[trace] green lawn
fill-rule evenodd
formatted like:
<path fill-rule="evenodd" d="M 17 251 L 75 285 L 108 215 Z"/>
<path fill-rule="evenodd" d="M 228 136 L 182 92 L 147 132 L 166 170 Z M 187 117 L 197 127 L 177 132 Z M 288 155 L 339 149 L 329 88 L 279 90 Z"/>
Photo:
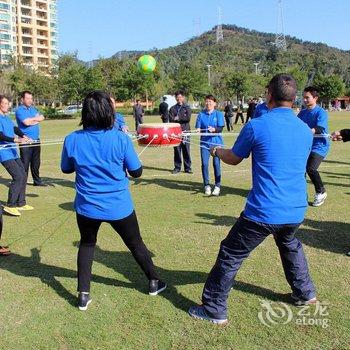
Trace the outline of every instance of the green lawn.
<path fill-rule="evenodd" d="M 258 314 L 262 309 L 261 300 L 288 303 L 289 286 L 285 280 L 277 249 L 271 236 L 255 250 L 239 271 L 236 285 L 229 298 L 229 324 L 225 327 L 218 327 L 208 323 L 194 320 L 187 315 L 188 307 L 199 302 L 204 281 L 215 260 L 220 241 L 224 238 L 242 210 L 251 184 L 250 161 L 246 161 L 236 167 L 223 165 L 223 193 L 217 198 L 204 198 L 200 167 L 199 146 L 192 145 L 194 175 L 171 175 L 173 152 L 171 148 L 148 149 L 140 156 L 145 169 L 142 178 L 131 181 L 131 188 L 143 237 L 153 255 L 162 277 L 170 286 L 161 296 L 151 297 L 147 294 L 147 281 L 120 239 L 107 224 L 100 229 L 93 268 L 92 303 L 87 312 L 80 312 L 76 306 L 76 256 L 79 237 L 72 205 L 74 194 L 74 177 L 62 174 L 59 169 L 61 145 L 43 146 L 41 174 L 52 186 L 45 188 L 27 186 L 28 204 L 35 206 L 34 212 L 24 212 L 20 218 L 4 216 L 3 243 L 11 244 L 12 256 L 0 259 L 0 349 L 323 349 L 350 349 L 350 258 L 344 255 L 350 248 L 350 144 L 335 143 L 320 170 L 327 187 L 328 199 L 323 207 L 309 208 L 304 225 L 298 234 L 303 243 L 320 300 L 327 303 L 328 327 L 298 325 L 294 322 L 267 327 L 259 321 Z M 42 129 L 42 139 L 59 139 L 77 127 L 78 120 L 44 121 Z M 330 124 L 332 130 L 350 126 L 350 113 L 331 113 Z M 9 176 L 1 166 L 1 199 L 6 200 Z M 231 135 L 225 138 L 226 145 L 230 146 L 235 138 Z M 293 315 L 297 315 L 299 308 L 290 305 Z M 146 117 L 147 121 L 158 121 L 158 117 Z M 309 195 L 313 197 L 313 190 L 309 184 Z M 127 117 L 130 126 L 133 118 Z"/>

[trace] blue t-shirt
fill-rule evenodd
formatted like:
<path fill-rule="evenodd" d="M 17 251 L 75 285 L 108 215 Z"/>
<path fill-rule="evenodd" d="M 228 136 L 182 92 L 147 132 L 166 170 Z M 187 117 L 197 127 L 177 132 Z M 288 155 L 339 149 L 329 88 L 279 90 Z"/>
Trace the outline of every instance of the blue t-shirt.
<path fill-rule="evenodd" d="M 196 121 L 195 128 L 200 128 L 202 133 L 209 133 L 208 128 L 210 126 L 215 128 L 219 127 L 223 127 L 225 126 L 223 113 L 221 111 L 215 110 L 211 113 L 210 113 L 205 109 L 198 114 Z M 213 136 L 201 136 L 200 140 L 200 144 L 209 147 L 217 145 L 223 145 L 223 139 L 221 135 L 215 135 Z"/>
<path fill-rule="evenodd" d="M 267 102 L 263 102 L 263 103 L 258 104 L 255 109 L 254 112 L 253 116 L 251 117 L 252 119 L 257 118 L 269 112 L 269 109 L 266 103 Z"/>
<path fill-rule="evenodd" d="M 38 140 L 40 137 L 40 128 L 39 123 L 35 125 L 26 126 L 23 122 L 25 120 L 29 118 L 33 118 L 38 114 L 39 114 L 38 110 L 34 107 L 33 106 L 29 107 L 25 107 L 24 105 L 19 106 L 15 112 L 17 124 L 20 130 L 28 137 L 34 140 Z"/>
<path fill-rule="evenodd" d="M 17 145 L 16 144 L 11 142 L 1 141 L 0 144 L 0 162 L 3 162 L 8 160 L 15 159 L 19 158 L 17 150 L 17 148 L 13 148 Z M 9 138 L 13 138 L 15 137 L 14 128 L 15 126 L 12 120 L 7 116 L 1 115 L 0 118 L 0 132 L 2 132 L 4 136 L 11 137 Z M 7 145 L 5 146 L 2 145 Z"/>
<path fill-rule="evenodd" d="M 123 127 L 127 126 L 126 125 L 126 123 L 123 115 L 117 112 L 116 111 L 114 118 L 115 116 L 115 121 L 114 125 L 118 130 L 123 131 Z"/>
<path fill-rule="evenodd" d="M 328 113 L 322 108 L 318 104 L 312 109 L 306 109 L 308 108 L 303 109 L 299 112 L 298 117 L 304 122 L 312 129 L 318 127 L 322 128 L 322 134 L 328 134 Z M 314 137 L 312 148 L 312 152 L 314 152 L 324 157 L 328 154 L 330 146 L 330 140 L 326 137 Z"/>
<path fill-rule="evenodd" d="M 306 165 L 311 149 L 313 137 L 312 133 L 305 123 L 298 119 L 290 108 L 279 107 L 273 109 L 267 114 L 252 120 L 245 125 L 232 149 L 234 154 L 242 158 L 248 158 L 252 153 L 252 188 L 249 193 L 244 211 L 244 215 L 254 221 L 270 224 L 295 224 L 303 221 L 307 205 L 306 179 L 305 177 Z"/>
<path fill-rule="evenodd" d="M 78 214 L 94 219 L 109 220 L 118 220 L 126 217 L 130 215 L 134 209 L 133 203 L 129 189 L 129 180 L 127 176 L 126 170 L 136 170 L 140 168 L 141 164 L 135 151 L 132 143 L 128 135 L 122 133 L 114 128 L 106 130 L 100 130 L 89 128 L 88 129 L 76 131 L 67 136 L 64 143 L 61 162 L 61 168 L 63 172 L 76 172 L 75 186 L 76 190 L 76 196 L 74 206 Z"/>

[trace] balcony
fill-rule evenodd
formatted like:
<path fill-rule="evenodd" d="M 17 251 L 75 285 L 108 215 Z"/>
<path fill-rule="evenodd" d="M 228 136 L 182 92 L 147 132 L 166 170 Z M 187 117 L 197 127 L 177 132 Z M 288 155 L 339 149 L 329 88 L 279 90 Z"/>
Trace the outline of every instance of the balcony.
<path fill-rule="evenodd" d="M 36 22 L 37 26 L 42 27 L 47 27 L 48 25 L 47 21 L 45 21 L 37 20 Z"/>
<path fill-rule="evenodd" d="M 32 23 L 31 19 L 27 18 L 25 18 L 21 17 L 21 23 L 24 24 L 31 25 Z"/>

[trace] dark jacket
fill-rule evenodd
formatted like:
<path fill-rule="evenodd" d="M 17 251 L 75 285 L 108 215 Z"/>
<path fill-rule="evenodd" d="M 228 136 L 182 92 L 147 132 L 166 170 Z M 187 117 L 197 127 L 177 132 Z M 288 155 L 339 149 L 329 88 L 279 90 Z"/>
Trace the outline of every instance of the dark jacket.
<path fill-rule="evenodd" d="M 189 105 L 185 104 L 181 105 L 177 104 L 170 108 L 169 115 L 169 122 L 178 123 L 180 123 L 183 131 L 187 131 L 190 130 L 191 109 Z"/>
<path fill-rule="evenodd" d="M 340 130 L 340 135 L 342 136 L 342 140 L 345 142 L 350 141 L 350 129 L 342 129 L 344 130 Z"/>
<path fill-rule="evenodd" d="M 168 105 L 164 100 L 161 104 L 160 102 L 159 109 L 159 114 L 162 118 L 163 120 L 166 119 L 167 121 L 169 112 Z"/>

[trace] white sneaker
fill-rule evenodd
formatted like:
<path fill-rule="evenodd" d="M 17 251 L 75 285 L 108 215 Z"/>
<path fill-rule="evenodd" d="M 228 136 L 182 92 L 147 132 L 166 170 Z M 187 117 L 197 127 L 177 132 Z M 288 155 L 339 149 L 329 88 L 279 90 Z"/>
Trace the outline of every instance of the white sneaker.
<path fill-rule="evenodd" d="M 205 193 L 204 191 L 205 195 L 210 196 L 211 194 L 211 188 L 208 184 L 206 187 L 205 185 Z"/>
<path fill-rule="evenodd" d="M 327 197 L 327 193 L 325 192 L 323 193 L 317 193 L 315 194 L 314 203 L 313 201 L 312 206 L 316 206 L 314 207 L 320 206 L 322 205 Z"/>
<path fill-rule="evenodd" d="M 220 192 L 220 187 L 216 186 L 215 187 L 212 193 L 213 196 L 219 196 Z"/>

